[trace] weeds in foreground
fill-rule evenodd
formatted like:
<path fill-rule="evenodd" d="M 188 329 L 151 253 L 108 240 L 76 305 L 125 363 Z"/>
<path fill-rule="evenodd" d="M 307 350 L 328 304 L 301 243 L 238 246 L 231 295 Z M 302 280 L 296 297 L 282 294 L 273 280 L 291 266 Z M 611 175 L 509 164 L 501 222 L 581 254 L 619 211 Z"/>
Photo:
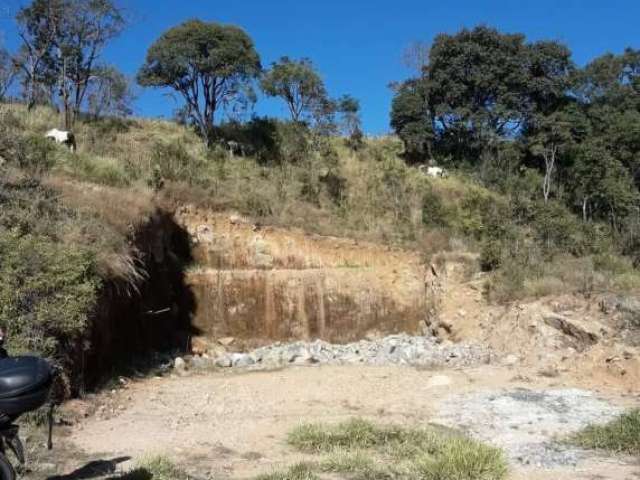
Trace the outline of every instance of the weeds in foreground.
<path fill-rule="evenodd" d="M 625 453 L 640 456 L 640 409 L 624 413 L 610 423 L 603 425 L 591 425 L 570 437 L 569 442 L 584 448 L 602 450 L 614 453 Z"/>
<path fill-rule="evenodd" d="M 501 451 L 471 439 L 455 431 L 437 426 L 431 426 L 421 429 L 409 429 L 394 425 L 380 427 L 363 419 L 355 419 L 336 425 L 310 424 L 302 425 L 291 432 L 288 438 L 289 444 L 304 453 L 326 455 L 320 462 L 300 464 L 281 472 L 276 472 L 261 478 L 261 480 L 300 480 L 316 478 L 318 473 L 348 474 L 352 478 L 364 480 L 402 479 L 453 480 L 461 479 L 478 480 L 499 480 L 505 478 L 507 471 L 506 463 Z"/>
<path fill-rule="evenodd" d="M 259 476 L 254 480 L 318 480 L 319 478 L 316 473 L 317 467 L 316 465 L 309 463 L 302 462 L 294 465 L 285 470 L 281 471 L 273 472 L 269 474 L 264 474 Z"/>
<path fill-rule="evenodd" d="M 114 477 L 108 480 L 187 480 L 190 478 L 187 473 L 166 457 L 162 456 L 149 456 L 142 459 L 137 463 L 135 468 L 121 475 Z"/>

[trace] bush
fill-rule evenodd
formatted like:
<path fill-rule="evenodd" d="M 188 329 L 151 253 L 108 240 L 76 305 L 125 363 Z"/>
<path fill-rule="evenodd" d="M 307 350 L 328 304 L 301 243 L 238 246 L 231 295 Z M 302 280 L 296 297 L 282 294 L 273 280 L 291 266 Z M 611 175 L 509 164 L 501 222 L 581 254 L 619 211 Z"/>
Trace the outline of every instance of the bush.
<path fill-rule="evenodd" d="M 494 275 L 484 286 L 484 293 L 488 300 L 499 303 L 506 303 L 523 297 L 524 293 L 525 281 L 527 273 L 527 266 L 513 259 L 508 259 L 503 263 L 501 268 Z"/>
<path fill-rule="evenodd" d="M 70 346 L 67 342 L 73 341 L 84 332 L 89 312 L 94 308 L 99 282 L 94 270 L 94 255 L 85 249 L 55 243 L 44 237 L 29 235 L 21 236 L 15 233 L 0 230 L 0 322 L 11 334 L 12 342 L 19 350 L 34 352 L 48 356 L 58 356 Z"/>
<path fill-rule="evenodd" d="M 486 239 L 483 243 L 481 247 L 480 257 L 479 261 L 481 270 L 486 272 L 498 269 L 502 264 L 503 250 L 504 246 L 502 242 L 496 239 Z"/>
<path fill-rule="evenodd" d="M 447 212 L 441 198 L 433 189 L 430 184 L 426 188 L 422 196 L 422 221 L 424 225 L 432 227 L 448 227 Z"/>
<path fill-rule="evenodd" d="M 157 188 L 160 183 L 165 180 L 176 181 L 183 181 L 189 183 L 201 184 L 205 178 L 201 175 L 203 166 L 200 159 L 194 158 L 188 151 L 185 144 L 181 142 L 163 143 L 159 142 L 154 145 L 152 152 L 152 170 L 151 177 L 148 181 L 149 185 Z"/>

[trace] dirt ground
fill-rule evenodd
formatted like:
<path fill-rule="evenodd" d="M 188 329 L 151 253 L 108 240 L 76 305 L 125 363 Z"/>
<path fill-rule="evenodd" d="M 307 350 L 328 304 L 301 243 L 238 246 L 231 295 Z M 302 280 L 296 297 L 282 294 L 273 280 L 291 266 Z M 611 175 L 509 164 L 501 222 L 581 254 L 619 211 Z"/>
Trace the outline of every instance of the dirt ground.
<path fill-rule="evenodd" d="M 405 367 L 299 367 L 270 372 L 234 373 L 216 373 L 140 381 L 109 395 L 109 405 L 115 405 L 115 415 L 92 415 L 71 431 L 64 443 L 83 453 L 84 459 L 93 461 L 123 457 L 137 458 L 147 454 L 165 454 L 201 478 L 246 478 L 294 463 L 302 458 L 286 446 L 286 433 L 301 422 L 336 422 L 354 417 L 363 417 L 382 423 L 391 422 L 414 426 L 442 420 L 449 414 L 451 401 L 478 392 L 492 392 L 497 395 L 519 392 L 551 392 L 572 387 L 579 389 L 587 386 L 560 378 L 537 377 L 535 382 L 521 380 L 529 373 L 515 367 L 488 367 L 451 371 L 431 371 Z M 640 478 L 640 465 L 632 459 L 621 457 L 609 458 L 590 455 L 572 464 L 540 467 L 512 464 L 511 479 L 601 479 L 622 480 Z M 618 393 L 615 389 L 600 389 L 586 394 L 607 407 L 596 413 L 603 421 L 615 412 L 640 403 L 640 397 Z M 528 433 L 552 439 L 557 432 L 566 431 L 566 418 L 560 417 L 527 426 Z M 71 472 L 81 467 L 75 460 L 57 465 L 60 473 Z M 510 421 L 498 417 L 479 427 L 491 436 L 492 422 Z M 454 414 L 447 423 L 464 428 L 464 417 L 460 425 Z M 545 430 L 551 426 L 557 425 L 557 431 Z"/>

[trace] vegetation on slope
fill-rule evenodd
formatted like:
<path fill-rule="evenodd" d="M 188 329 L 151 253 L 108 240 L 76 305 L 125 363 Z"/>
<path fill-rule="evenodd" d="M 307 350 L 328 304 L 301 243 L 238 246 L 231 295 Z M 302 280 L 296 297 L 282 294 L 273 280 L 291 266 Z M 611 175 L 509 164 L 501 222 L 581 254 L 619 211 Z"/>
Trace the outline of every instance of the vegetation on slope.
<path fill-rule="evenodd" d="M 570 292 L 588 295 L 609 291 L 632 291 L 640 286 L 640 278 L 630 259 L 624 256 L 606 224 L 583 223 L 559 202 L 545 203 L 538 198 L 536 173 L 528 171 L 516 178 L 512 193 L 488 188 L 471 173 L 459 171 L 443 179 L 432 179 L 402 159 L 403 146 L 396 138 L 369 139 L 355 150 L 344 138 L 327 137 L 303 126 L 262 118 L 248 125 L 226 124 L 221 129 L 245 143 L 245 155 L 235 154 L 220 146 L 207 149 L 194 132 L 176 123 L 133 119 L 78 122 L 79 153 L 38 141 L 56 115 L 44 106 L 29 112 L 21 106 L 4 106 L 0 155 L 4 158 L 3 181 L 2 244 L 6 246 L 2 272 L 12 301 L 3 302 L 3 323 L 10 326 L 20 345 L 50 354 L 52 349 L 64 352 L 86 325 L 101 285 L 114 279 L 124 279 L 134 285 L 144 275 L 130 242 L 137 226 L 143 224 L 157 206 L 190 203 L 217 210 L 236 210 L 264 224 L 298 227 L 310 232 L 365 239 L 422 251 L 427 262 L 443 252 L 478 251 L 479 263 L 473 268 L 491 270 L 485 290 L 490 299 L 503 302 L 520 298 Z M 32 265 L 34 286 L 21 282 L 17 265 Z M 73 302 L 60 302 L 64 311 L 54 310 L 62 282 Z M 38 299 L 25 308 L 16 297 L 16 292 Z M 42 333 L 42 346 L 31 341 Z M 52 310 L 40 310 L 39 304 Z"/>

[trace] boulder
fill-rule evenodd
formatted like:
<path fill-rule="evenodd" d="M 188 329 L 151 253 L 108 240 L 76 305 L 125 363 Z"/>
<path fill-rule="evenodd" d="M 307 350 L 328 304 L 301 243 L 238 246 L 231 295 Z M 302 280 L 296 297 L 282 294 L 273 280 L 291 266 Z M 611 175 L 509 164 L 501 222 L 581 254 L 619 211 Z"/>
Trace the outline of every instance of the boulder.
<path fill-rule="evenodd" d="M 549 313 L 543 316 L 544 322 L 549 326 L 578 341 L 578 346 L 583 348 L 591 346 L 598 342 L 599 338 L 596 334 L 587 330 L 575 321 L 561 315 L 553 313 Z"/>
<path fill-rule="evenodd" d="M 250 366 L 256 363 L 254 359 L 253 359 L 251 355 L 247 354 L 239 353 L 231 355 L 231 359 L 233 367 L 242 368 Z"/>
<path fill-rule="evenodd" d="M 232 367 L 233 363 L 231 357 L 227 355 L 226 355 L 216 359 L 215 364 L 218 367 L 223 368 L 227 368 Z"/>
<path fill-rule="evenodd" d="M 184 359 L 180 357 L 176 357 L 174 361 L 174 369 L 177 371 L 184 371 L 187 369 L 187 365 Z"/>

